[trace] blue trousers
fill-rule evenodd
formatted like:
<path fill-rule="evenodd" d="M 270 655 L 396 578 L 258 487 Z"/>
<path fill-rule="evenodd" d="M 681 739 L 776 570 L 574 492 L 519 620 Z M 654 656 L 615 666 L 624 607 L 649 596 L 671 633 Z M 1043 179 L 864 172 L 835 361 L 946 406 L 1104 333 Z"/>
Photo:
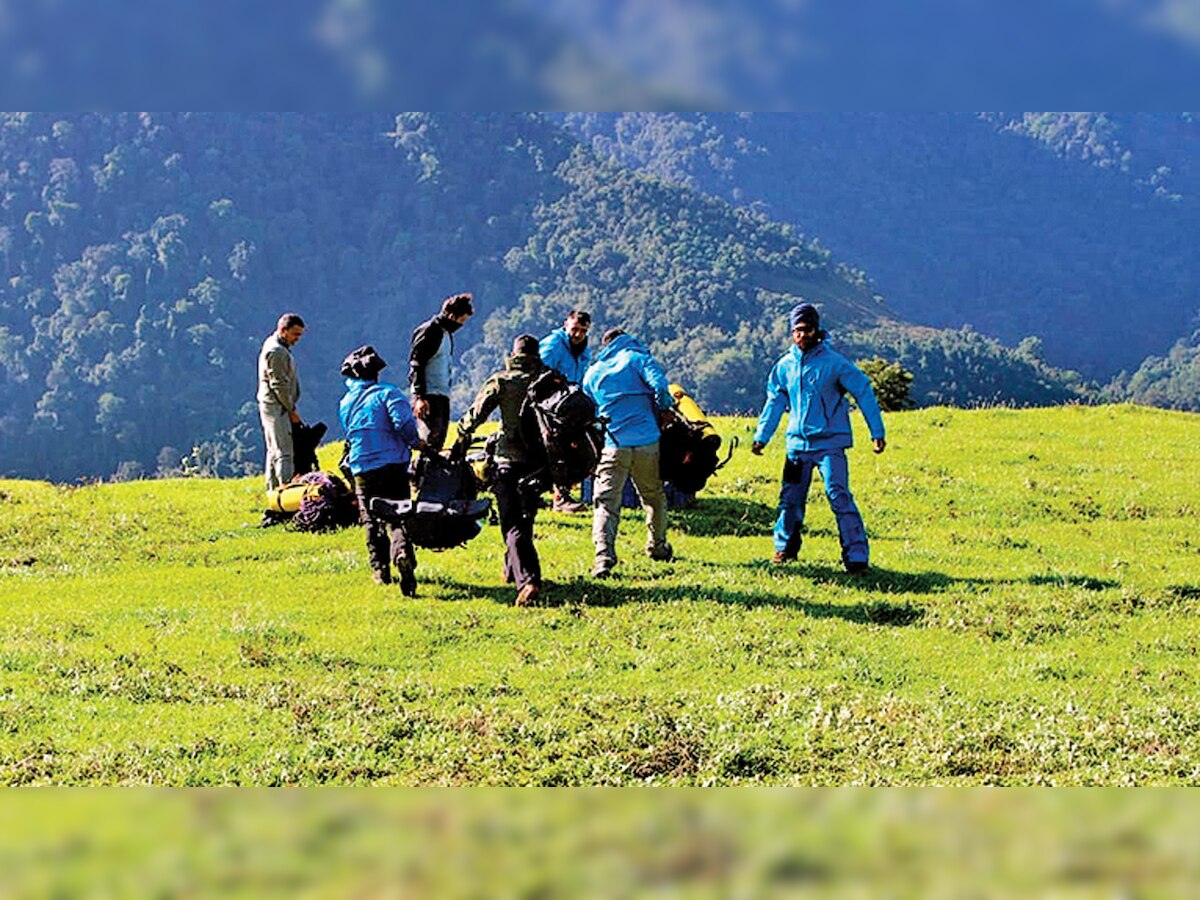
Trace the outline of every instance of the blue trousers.
<path fill-rule="evenodd" d="M 814 469 L 819 470 L 831 508 L 835 515 L 842 549 L 842 563 L 869 563 L 869 547 L 863 520 L 848 486 L 848 465 L 844 449 L 791 453 L 786 460 L 783 471 L 777 518 L 774 530 L 774 545 L 776 550 L 797 552 L 800 548 L 808 495 Z"/>

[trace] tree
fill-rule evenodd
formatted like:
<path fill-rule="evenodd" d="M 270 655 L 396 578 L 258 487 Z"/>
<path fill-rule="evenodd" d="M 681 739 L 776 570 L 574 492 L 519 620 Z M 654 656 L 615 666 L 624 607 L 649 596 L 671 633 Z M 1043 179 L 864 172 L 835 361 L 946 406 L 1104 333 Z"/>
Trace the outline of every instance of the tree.
<path fill-rule="evenodd" d="M 910 391 L 914 375 L 895 362 L 890 363 L 879 356 L 857 362 L 859 366 L 870 379 L 881 409 L 885 411 L 896 411 L 910 409 L 915 405 L 910 396 Z"/>

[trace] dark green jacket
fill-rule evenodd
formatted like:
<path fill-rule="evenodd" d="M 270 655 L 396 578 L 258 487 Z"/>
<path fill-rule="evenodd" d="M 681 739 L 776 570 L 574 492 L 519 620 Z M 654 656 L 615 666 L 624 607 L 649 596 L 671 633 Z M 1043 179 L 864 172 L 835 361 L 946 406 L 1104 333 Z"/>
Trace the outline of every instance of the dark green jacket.
<path fill-rule="evenodd" d="M 471 435 L 496 409 L 500 409 L 500 434 L 495 450 L 496 463 L 516 463 L 530 461 L 530 452 L 523 437 L 520 420 L 520 410 L 529 385 L 545 368 L 538 357 L 507 357 L 505 370 L 492 375 L 481 389 L 470 408 L 459 421 L 457 427 L 459 436 Z"/>

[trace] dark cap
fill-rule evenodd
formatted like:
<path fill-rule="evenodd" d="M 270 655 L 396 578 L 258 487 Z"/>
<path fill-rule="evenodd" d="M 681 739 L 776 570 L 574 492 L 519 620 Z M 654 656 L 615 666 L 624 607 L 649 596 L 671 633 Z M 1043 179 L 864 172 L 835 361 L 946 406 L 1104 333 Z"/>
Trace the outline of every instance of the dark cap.
<path fill-rule="evenodd" d="M 371 345 L 364 345 L 351 352 L 343 361 L 340 371 L 343 376 L 369 381 L 375 380 L 382 369 L 386 368 L 387 364 Z"/>
<path fill-rule="evenodd" d="M 801 323 L 812 325 L 818 329 L 820 326 L 820 318 L 819 313 L 816 307 L 809 303 L 803 303 L 793 307 L 790 313 L 790 325 L 793 330 Z"/>
<path fill-rule="evenodd" d="M 515 357 L 522 356 L 531 356 L 535 357 L 539 356 L 539 342 L 538 338 L 530 334 L 522 334 L 515 338 L 512 345 L 511 355 Z"/>

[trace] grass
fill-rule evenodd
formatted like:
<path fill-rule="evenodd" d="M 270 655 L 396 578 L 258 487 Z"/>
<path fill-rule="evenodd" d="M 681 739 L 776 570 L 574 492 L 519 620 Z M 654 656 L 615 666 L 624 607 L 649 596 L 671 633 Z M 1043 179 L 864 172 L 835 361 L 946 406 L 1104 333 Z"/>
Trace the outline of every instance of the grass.
<path fill-rule="evenodd" d="M 841 573 L 835 525 L 824 499 L 814 495 L 799 563 L 771 567 L 770 529 L 782 460 L 781 436 L 760 460 L 741 449 L 691 510 L 673 511 L 671 539 L 680 559 L 663 565 L 640 556 L 645 529 L 635 511 L 622 520 L 619 577 L 603 584 L 590 578 L 590 518 L 542 513 L 537 541 L 550 587 L 545 607 L 517 610 L 500 574 L 501 541 L 493 525 L 465 549 L 421 556 L 417 600 L 371 583 L 360 529 L 321 536 L 257 527 L 260 481 L 180 480 L 67 487 L 0 481 L 0 784 L 399 784 L 403 785 L 854 784 L 1192 784 L 1200 780 L 1200 695 L 1195 657 L 1200 644 L 1199 417 L 1118 405 L 1036 410 L 925 410 L 889 416 L 889 450 L 876 458 L 861 437 L 851 456 L 851 482 L 871 534 L 874 570 L 860 579 Z M 720 429 L 749 443 L 751 421 L 720 420 Z"/>

